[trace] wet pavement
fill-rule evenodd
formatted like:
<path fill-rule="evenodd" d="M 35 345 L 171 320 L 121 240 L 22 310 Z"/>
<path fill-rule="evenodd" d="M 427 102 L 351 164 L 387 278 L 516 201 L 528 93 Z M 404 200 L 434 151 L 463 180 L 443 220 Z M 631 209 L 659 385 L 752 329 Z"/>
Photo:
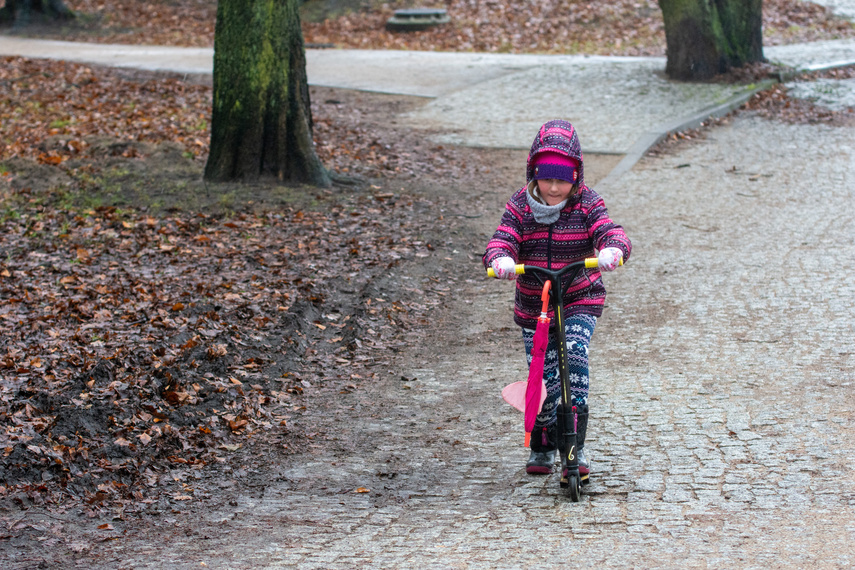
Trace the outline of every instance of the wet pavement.
<path fill-rule="evenodd" d="M 851 65 L 855 62 L 855 40 L 830 40 L 803 44 L 797 44 L 782 46 L 770 46 L 764 47 L 764 54 L 770 62 L 793 68 L 797 70 L 814 71 L 836 66 Z"/>
<path fill-rule="evenodd" d="M 388 378 L 355 394 L 346 428 L 376 443 L 370 453 L 313 457 L 283 467 L 261 492 L 247 493 L 227 509 L 200 513 L 198 521 L 163 521 L 164 542 L 136 540 L 132 528 L 123 540 L 99 545 L 107 568 L 351 568 L 355 567 L 510 568 L 565 564 L 619 568 L 849 568 L 855 565 L 855 389 L 855 241 L 855 195 L 855 137 L 850 126 L 787 125 L 742 114 L 663 156 L 638 158 L 604 187 L 612 216 L 625 226 L 635 245 L 631 263 L 605 278 L 611 296 L 592 343 L 590 452 L 594 474 L 581 503 L 572 503 L 561 494 L 555 477 L 526 476 L 519 415 L 500 401 L 501 386 L 526 374 L 518 332 L 511 319 L 512 292 L 507 283 L 482 279 L 477 260 L 452 250 L 473 271 L 449 298 L 452 332 L 437 326 L 428 339 L 403 351 L 397 371 L 412 381 Z M 490 146 L 477 127 L 489 108 L 501 115 L 486 130 L 503 128 L 509 147 L 542 112 L 552 115 L 577 112 L 566 97 L 571 78 L 597 77 L 601 103 L 583 109 L 601 119 L 580 130 L 586 152 L 594 140 L 622 155 L 663 128 L 732 100 L 738 93 L 667 83 L 656 71 L 658 60 L 512 58 L 468 55 L 456 73 L 444 54 L 394 54 L 383 60 L 434 65 L 446 78 L 432 87 L 423 75 L 412 83 L 434 100 L 408 119 L 444 128 L 448 140 Z M 461 219 L 455 232 L 477 244 L 487 243 L 510 188 L 485 188 L 465 198 L 474 217 Z M 516 108 L 512 90 L 527 98 L 539 77 L 557 87 Z M 351 57 L 348 53 L 312 52 L 309 61 L 310 81 L 320 81 L 319 58 Z M 605 96 L 622 83 L 614 77 L 633 78 L 625 98 L 611 103 Z M 366 65 L 349 80 L 365 82 L 374 70 Z M 838 41 L 828 60 L 853 47 Z M 337 70 L 329 80 L 343 83 L 349 79 Z M 836 105 L 849 94 L 841 91 L 828 102 Z M 191 534 L 204 528 L 204 541 Z"/>

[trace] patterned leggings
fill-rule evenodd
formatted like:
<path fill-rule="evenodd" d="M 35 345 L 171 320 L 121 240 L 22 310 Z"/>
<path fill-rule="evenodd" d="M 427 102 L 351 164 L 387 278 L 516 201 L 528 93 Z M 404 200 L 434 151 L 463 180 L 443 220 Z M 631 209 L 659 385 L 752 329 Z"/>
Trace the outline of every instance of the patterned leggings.
<path fill-rule="evenodd" d="M 566 338 L 571 396 L 575 405 L 587 405 L 589 383 L 588 346 L 595 327 L 597 318 L 591 315 L 580 314 L 567 317 L 564 322 Z M 557 421 L 557 408 L 560 401 L 560 381 L 558 367 L 558 356 L 557 335 L 550 333 L 545 359 L 544 373 L 547 395 L 541 412 L 536 419 L 535 425 L 541 427 L 549 426 Z M 532 360 L 531 352 L 533 347 L 534 330 L 522 328 L 522 332 L 528 365 Z"/>

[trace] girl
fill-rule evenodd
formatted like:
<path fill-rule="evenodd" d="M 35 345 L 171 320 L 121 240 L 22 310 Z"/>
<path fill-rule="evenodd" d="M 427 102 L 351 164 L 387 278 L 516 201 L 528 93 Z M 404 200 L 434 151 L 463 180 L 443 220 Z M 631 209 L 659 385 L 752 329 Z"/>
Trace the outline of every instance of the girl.
<path fill-rule="evenodd" d="M 611 220 L 601 197 L 585 185 L 582 153 L 576 131 L 568 121 L 554 120 L 543 124 L 535 138 L 528 156 L 526 174 L 527 184 L 511 197 L 497 230 L 488 244 L 483 260 L 485 267 L 492 267 L 498 279 L 516 279 L 514 264 L 528 264 L 554 270 L 597 254 L 599 269 L 584 269 L 574 282 L 564 285 L 565 327 L 573 404 L 578 407 L 577 439 L 580 474 L 583 484 L 588 482 L 589 464 L 584 451 L 588 417 L 588 347 L 597 319 L 602 313 L 606 293 L 599 270 L 612 271 L 630 256 L 631 244 L 622 227 Z M 560 399 L 556 338 L 551 331 L 547 350 L 544 374 L 547 396 L 531 435 L 531 452 L 526 467 L 528 473 L 548 474 L 552 472 L 557 446 L 557 409 Z M 541 307 L 541 286 L 533 276 L 520 275 L 517 281 L 515 300 L 515 322 L 521 327 L 527 358 L 530 365 L 534 331 Z"/>

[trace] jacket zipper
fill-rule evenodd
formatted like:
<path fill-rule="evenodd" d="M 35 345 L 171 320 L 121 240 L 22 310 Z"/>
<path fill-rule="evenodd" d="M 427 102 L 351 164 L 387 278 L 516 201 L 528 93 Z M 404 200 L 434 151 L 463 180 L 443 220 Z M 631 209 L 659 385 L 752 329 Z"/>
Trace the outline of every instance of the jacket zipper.
<path fill-rule="evenodd" d="M 551 271 L 551 246 L 552 240 L 553 226 L 551 223 L 548 230 L 547 253 L 547 269 Z"/>

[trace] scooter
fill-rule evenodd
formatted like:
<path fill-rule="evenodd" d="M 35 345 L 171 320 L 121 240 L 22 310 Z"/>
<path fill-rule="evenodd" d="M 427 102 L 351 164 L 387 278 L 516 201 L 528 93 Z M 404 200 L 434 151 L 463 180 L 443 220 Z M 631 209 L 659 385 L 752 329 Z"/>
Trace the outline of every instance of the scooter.
<path fill-rule="evenodd" d="M 578 408 L 573 403 L 571 395 L 567 359 L 566 335 L 563 324 L 564 320 L 563 283 L 567 282 L 572 283 L 583 268 L 598 268 L 598 258 L 589 258 L 582 261 L 569 264 L 557 270 L 551 270 L 529 265 L 516 265 L 515 270 L 516 274 L 531 274 L 547 289 L 553 311 L 553 319 L 556 324 L 555 332 L 557 336 L 559 353 L 559 371 L 561 398 L 557 413 L 558 429 L 558 448 L 561 460 L 561 474 L 559 483 L 573 502 L 578 502 L 581 496 L 582 486 L 588 484 L 588 475 L 580 475 L 577 453 Z M 496 277 L 491 267 L 488 271 L 488 276 Z"/>

